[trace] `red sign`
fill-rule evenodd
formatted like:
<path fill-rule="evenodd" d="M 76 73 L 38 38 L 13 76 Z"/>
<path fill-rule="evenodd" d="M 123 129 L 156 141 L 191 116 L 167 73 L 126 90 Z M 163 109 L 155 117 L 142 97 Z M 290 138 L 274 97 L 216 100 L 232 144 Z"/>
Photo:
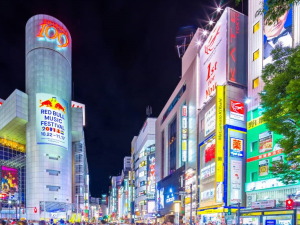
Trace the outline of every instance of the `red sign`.
<path fill-rule="evenodd" d="M 276 155 L 283 153 L 283 149 L 280 149 L 267 153 L 257 156 L 252 157 L 247 159 L 247 160 L 245 161 L 250 162 L 261 159 Z"/>
<path fill-rule="evenodd" d="M 57 47 L 61 48 L 65 48 L 66 47 L 70 44 L 70 39 L 68 31 L 66 29 L 52 21 L 47 20 L 43 20 L 42 24 L 40 24 L 40 28 L 39 32 L 36 37 L 39 37 L 44 38 L 47 40 L 56 40 L 57 44 Z"/>
<path fill-rule="evenodd" d="M 287 199 L 286 202 L 286 209 L 293 209 L 294 207 L 294 203 L 293 199 Z"/>
<path fill-rule="evenodd" d="M 230 111 L 233 112 L 244 115 L 245 110 L 244 105 L 242 102 L 234 101 L 235 100 L 230 100 Z"/>

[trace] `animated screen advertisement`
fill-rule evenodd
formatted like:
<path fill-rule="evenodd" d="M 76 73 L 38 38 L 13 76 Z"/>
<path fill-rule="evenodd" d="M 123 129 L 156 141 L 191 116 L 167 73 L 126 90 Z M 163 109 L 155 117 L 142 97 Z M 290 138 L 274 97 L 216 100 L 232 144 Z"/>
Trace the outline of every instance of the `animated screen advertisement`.
<path fill-rule="evenodd" d="M 4 166 L 1 166 L 1 199 L 6 200 L 10 199 L 9 198 L 9 197 L 14 198 L 12 197 L 18 193 L 18 171 L 17 169 Z"/>
<path fill-rule="evenodd" d="M 292 47 L 293 40 L 292 33 L 292 9 L 291 9 L 287 11 L 281 16 L 273 23 L 271 24 L 270 25 L 266 19 L 264 22 L 263 32 L 264 36 L 264 45 L 263 60 L 264 58 L 263 64 L 265 65 L 272 62 L 271 52 L 276 46 L 281 45 L 284 47 Z M 264 0 L 264 3 L 266 7 L 267 0 Z"/>
<path fill-rule="evenodd" d="M 68 107 L 67 102 L 63 99 L 57 96 L 49 94 L 43 93 L 36 93 L 36 109 L 37 131 L 37 144 L 47 144 L 56 145 L 68 149 Z"/>

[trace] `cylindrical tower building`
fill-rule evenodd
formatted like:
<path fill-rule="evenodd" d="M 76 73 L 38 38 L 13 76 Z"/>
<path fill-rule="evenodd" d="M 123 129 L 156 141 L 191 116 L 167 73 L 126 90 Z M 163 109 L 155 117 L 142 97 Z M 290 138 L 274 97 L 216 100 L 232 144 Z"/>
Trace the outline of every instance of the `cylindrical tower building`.
<path fill-rule="evenodd" d="M 26 25 L 26 91 L 29 101 L 29 119 L 26 129 L 26 199 L 27 219 L 32 219 L 49 218 L 47 211 L 57 212 L 72 202 L 72 171 L 71 116 L 70 112 L 71 100 L 71 37 L 67 29 L 59 20 L 47 15 L 36 15 L 29 19 Z M 61 212 L 60 217 L 67 214 Z"/>

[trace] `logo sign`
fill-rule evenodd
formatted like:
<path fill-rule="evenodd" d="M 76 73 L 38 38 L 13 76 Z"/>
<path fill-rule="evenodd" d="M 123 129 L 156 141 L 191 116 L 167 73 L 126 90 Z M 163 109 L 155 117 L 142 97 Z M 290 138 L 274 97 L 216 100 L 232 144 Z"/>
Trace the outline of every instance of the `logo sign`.
<path fill-rule="evenodd" d="M 227 54 L 226 56 L 227 46 L 227 21 L 228 9 L 226 9 L 214 28 L 208 37 L 203 46 L 200 50 L 200 76 L 199 99 L 200 103 L 199 108 L 203 107 L 216 93 L 216 85 L 222 85 L 226 82 Z"/>
<path fill-rule="evenodd" d="M 230 118 L 236 119 L 237 120 L 244 121 L 244 116 L 245 110 L 244 103 L 232 100 L 230 100 Z"/>
<path fill-rule="evenodd" d="M 37 93 L 36 98 L 36 102 L 37 136 L 37 144 L 50 144 L 60 146 L 68 149 L 68 121 L 67 119 L 68 115 L 67 102 L 60 97 L 49 94 L 41 93 Z"/>
<path fill-rule="evenodd" d="M 263 201 L 253 202 L 252 203 L 251 208 L 254 209 L 259 209 L 270 208 L 274 208 L 276 205 L 276 200 L 261 200 Z"/>
<path fill-rule="evenodd" d="M 237 157 L 242 157 L 244 156 L 244 152 L 243 149 L 244 143 L 242 142 L 245 142 L 241 139 L 234 138 L 230 138 L 230 156 Z"/>
<path fill-rule="evenodd" d="M 35 36 L 41 39 L 39 40 L 51 41 L 56 42 L 58 48 L 60 49 L 68 47 L 70 43 L 70 39 L 68 31 L 66 29 L 52 21 L 48 20 L 43 20 L 42 24 L 40 24 L 40 28 L 38 34 Z"/>

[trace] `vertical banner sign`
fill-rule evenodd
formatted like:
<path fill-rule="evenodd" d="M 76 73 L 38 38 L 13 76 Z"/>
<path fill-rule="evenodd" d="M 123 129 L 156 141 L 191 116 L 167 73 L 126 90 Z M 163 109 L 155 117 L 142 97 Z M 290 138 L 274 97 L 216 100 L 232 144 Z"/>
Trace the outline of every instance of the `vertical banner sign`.
<path fill-rule="evenodd" d="M 68 149 L 68 107 L 67 102 L 63 99 L 57 96 L 49 94 L 43 93 L 36 93 L 36 105 L 37 139 L 37 144 L 47 144 L 56 145 Z"/>
<path fill-rule="evenodd" d="M 225 87 L 223 86 L 217 86 L 216 108 L 216 182 L 223 182 L 224 176 L 224 169 L 223 165 L 224 159 L 224 124 L 225 112 L 224 108 L 225 106 L 224 102 L 225 98 L 224 99 Z"/>
<path fill-rule="evenodd" d="M 228 9 L 225 9 L 223 14 L 216 24 L 214 28 L 203 45 L 200 51 L 200 86 L 199 90 L 200 102 L 199 107 L 202 108 L 205 102 L 209 101 L 216 92 L 216 85 L 223 85 L 226 81 L 226 71 L 227 53 L 226 55 L 227 47 L 227 19 Z"/>
<path fill-rule="evenodd" d="M 231 167 L 230 188 L 230 201 L 231 203 L 235 203 L 242 202 L 241 196 L 242 190 L 242 161 L 240 160 L 235 160 L 231 159 Z"/>
<path fill-rule="evenodd" d="M 246 78 L 245 74 L 247 73 L 246 68 L 247 70 L 246 63 L 246 57 L 242 57 L 247 54 L 247 45 L 246 40 L 247 42 L 246 33 L 245 16 L 231 9 L 229 11 L 229 21 L 228 26 L 229 24 L 228 34 L 229 38 L 228 39 L 228 71 L 227 73 L 229 81 L 241 84 L 246 86 Z"/>
<path fill-rule="evenodd" d="M 187 160 L 187 146 L 188 128 L 188 122 L 187 111 L 187 107 L 188 106 L 184 105 L 182 107 L 182 121 L 181 128 L 182 126 L 181 139 L 182 158 L 182 162 L 186 162 Z"/>
<path fill-rule="evenodd" d="M 204 122 L 204 135 L 205 137 L 213 131 L 215 130 L 215 121 L 216 109 L 216 105 L 214 105 L 205 113 Z"/>

